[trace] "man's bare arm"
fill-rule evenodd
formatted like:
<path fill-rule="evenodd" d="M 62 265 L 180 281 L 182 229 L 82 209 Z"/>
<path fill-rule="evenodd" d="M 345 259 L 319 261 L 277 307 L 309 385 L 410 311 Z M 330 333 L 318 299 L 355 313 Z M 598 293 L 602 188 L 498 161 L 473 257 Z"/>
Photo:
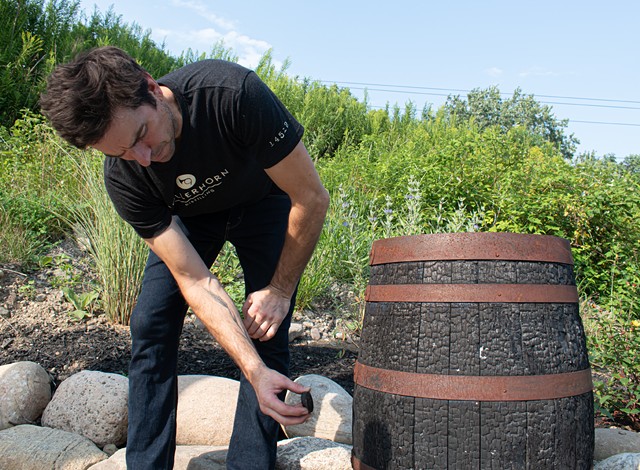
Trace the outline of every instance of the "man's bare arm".
<path fill-rule="evenodd" d="M 275 396 L 285 389 L 298 393 L 308 390 L 284 376 L 266 367 L 256 351 L 246 330 L 243 325 L 239 312 L 217 279 L 212 275 L 175 221 L 165 231 L 153 238 L 144 240 L 149 246 L 165 263 L 173 275 L 186 301 L 208 330 L 231 357 L 239 367 L 256 391 L 262 412 L 272 417 L 282 424 L 298 424 L 305 421 L 309 413 L 301 406 L 288 406 Z"/>

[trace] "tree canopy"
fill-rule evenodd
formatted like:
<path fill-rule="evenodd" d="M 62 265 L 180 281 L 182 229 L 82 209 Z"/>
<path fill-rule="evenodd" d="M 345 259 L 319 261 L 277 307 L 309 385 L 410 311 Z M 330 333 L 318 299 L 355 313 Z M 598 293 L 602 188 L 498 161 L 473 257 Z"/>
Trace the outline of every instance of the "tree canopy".
<path fill-rule="evenodd" d="M 552 108 L 537 101 L 534 96 L 522 93 L 520 88 L 516 89 L 510 98 L 505 100 L 497 87 L 491 87 L 484 89 L 477 88 L 471 91 L 466 98 L 462 98 L 458 95 L 449 97 L 444 106 L 445 111 L 451 119 L 467 120 L 472 119 L 483 129 L 490 126 L 496 126 L 504 132 L 516 127 L 523 127 L 533 135 L 538 137 L 540 142 L 545 141 L 553 143 L 565 158 L 569 159 L 573 157 L 579 141 L 573 134 L 567 135 L 566 130 L 568 120 L 558 120 L 553 113 Z"/>

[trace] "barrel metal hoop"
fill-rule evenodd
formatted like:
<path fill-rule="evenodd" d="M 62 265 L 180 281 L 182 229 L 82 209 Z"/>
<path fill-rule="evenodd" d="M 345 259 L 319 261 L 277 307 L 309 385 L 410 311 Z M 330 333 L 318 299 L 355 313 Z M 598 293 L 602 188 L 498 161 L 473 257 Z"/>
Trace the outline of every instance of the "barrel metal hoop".
<path fill-rule="evenodd" d="M 477 260 L 549 262 L 573 265 L 570 243 L 566 240 L 555 236 L 506 233 L 450 233 L 448 234 L 430 234 L 389 238 L 374 241 L 370 254 L 370 265 L 422 261 Z"/>
<path fill-rule="evenodd" d="M 546 400 L 576 396 L 592 391 L 593 387 L 590 367 L 579 371 L 557 374 L 518 376 L 462 376 L 434 374 L 421 374 L 377 368 L 365 365 L 356 361 L 354 373 L 354 382 L 359 386 L 386 393 L 405 396 L 443 400 L 486 401 L 513 401 Z"/>
<path fill-rule="evenodd" d="M 577 303 L 579 299 L 576 285 L 518 284 L 397 284 L 395 285 L 370 285 L 366 287 L 365 298 L 366 302 L 420 302 L 443 303 Z"/>

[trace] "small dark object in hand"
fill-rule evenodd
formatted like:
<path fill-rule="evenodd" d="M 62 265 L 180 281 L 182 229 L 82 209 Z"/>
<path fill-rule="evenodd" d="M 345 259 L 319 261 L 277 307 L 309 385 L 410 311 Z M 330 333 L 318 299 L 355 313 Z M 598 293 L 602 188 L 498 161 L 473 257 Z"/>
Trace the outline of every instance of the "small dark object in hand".
<path fill-rule="evenodd" d="M 301 395 L 301 402 L 302 404 L 310 413 L 313 412 L 313 408 L 314 408 L 312 396 L 311 396 L 310 392 L 303 392 Z"/>

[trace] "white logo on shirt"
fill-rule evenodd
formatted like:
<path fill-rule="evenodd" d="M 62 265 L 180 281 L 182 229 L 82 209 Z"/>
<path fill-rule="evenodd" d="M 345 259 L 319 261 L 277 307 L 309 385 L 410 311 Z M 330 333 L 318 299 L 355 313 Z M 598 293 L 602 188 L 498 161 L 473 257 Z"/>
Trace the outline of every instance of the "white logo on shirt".
<path fill-rule="evenodd" d="M 194 175 L 190 174 L 185 174 L 181 175 L 176 178 L 176 185 L 182 189 L 189 189 L 193 187 L 196 183 L 196 179 Z"/>
<path fill-rule="evenodd" d="M 174 192 L 174 203 L 180 204 L 186 207 L 203 200 L 213 194 L 229 175 L 229 171 L 226 169 L 211 177 L 201 178 L 199 183 L 196 183 L 196 177 L 190 174 L 183 174 L 176 179 L 176 184 L 183 190 Z"/>

